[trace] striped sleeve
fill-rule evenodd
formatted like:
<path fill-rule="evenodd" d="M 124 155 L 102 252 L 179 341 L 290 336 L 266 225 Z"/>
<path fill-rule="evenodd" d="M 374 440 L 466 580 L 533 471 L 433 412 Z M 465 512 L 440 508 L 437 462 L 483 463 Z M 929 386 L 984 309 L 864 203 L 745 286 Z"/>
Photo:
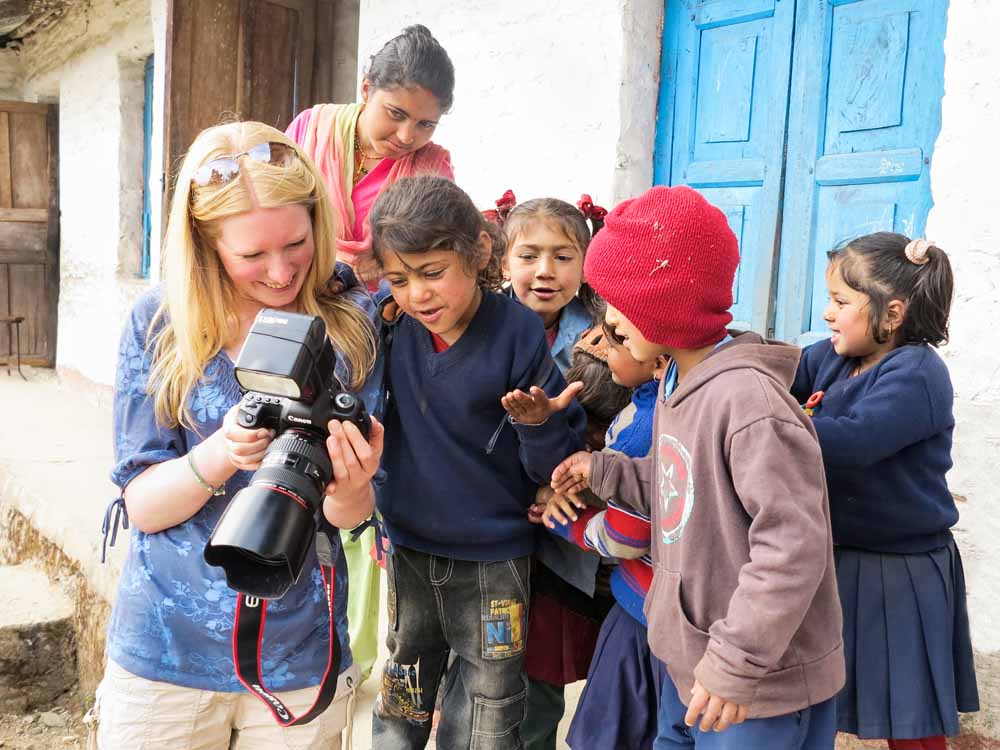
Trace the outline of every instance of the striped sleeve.
<path fill-rule="evenodd" d="M 565 526 L 558 525 L 551 531 L 584 549 L 595 551 L 603 557 L 626 559 L 637 559 L 648 555 L 650 547 L 650 519 L 630 509 L 619 506 L 611 502 L 605 511 L 589 507 L 579 515 L 578 520 Z"/>

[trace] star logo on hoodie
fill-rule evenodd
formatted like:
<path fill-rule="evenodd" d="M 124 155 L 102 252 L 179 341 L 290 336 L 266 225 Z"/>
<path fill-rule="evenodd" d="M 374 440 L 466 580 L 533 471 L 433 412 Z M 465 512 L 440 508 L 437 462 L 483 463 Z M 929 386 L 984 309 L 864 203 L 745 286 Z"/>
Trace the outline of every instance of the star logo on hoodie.
<path fill-rule="evenodd" d="M 658 443 L 658 468 L 659 498 L 661 510 L 659 525 L 663 543 L 672 544 L 680 539 L 694 503 L 694 488 L 690 454 L 681 442 L 669 435 L 660 435 Z"/>

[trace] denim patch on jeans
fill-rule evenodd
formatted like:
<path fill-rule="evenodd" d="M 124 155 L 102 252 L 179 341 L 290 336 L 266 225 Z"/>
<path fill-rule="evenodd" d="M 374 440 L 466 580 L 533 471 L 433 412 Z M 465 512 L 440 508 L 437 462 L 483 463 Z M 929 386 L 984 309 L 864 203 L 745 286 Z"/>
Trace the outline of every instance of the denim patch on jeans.
<path fill-rule="evenodd" d="M 383 670 L 381 688 L 373 716 L 373 749 L 379 750 L 423 748 L 428 741 L 437 690 L 451 650 L 457 657 L 447 675 L 436 741 L 439 750 L 521 750 L 519 726 L 523 719 L 526 686 L 522 671 L 528 611 L 530 558 L 526 557 L 496 562 L 470 562 L 426 554 L 397 545 L 387 564 L 389 629 L 387 640 L 390 656 Z"/>

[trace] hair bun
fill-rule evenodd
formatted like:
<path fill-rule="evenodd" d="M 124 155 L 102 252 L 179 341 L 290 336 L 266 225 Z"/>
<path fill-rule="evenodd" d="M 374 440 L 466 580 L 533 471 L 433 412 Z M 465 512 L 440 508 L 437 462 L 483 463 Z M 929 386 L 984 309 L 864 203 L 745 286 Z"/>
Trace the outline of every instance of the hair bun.
<path fill-rule="evenodd" d="M 919 265 L 924 265 L 930 260 L 928 253 L 929 249 L 936 246 L 934 242 L 924 239 L 913 239 L 905 246 L 904 253 L 907 259 L 912 263 Z"/>

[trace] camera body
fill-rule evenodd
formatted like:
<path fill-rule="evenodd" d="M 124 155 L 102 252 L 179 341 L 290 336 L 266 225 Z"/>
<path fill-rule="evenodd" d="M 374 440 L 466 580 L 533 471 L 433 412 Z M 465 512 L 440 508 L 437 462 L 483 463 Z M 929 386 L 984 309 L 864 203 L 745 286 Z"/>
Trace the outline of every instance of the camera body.
<path fill-rule="evenodd" d="M 370 436 L 371 423 L 363 403 L 346 391 L 334 391 L 327 389 L 312 404 L 285 397 L 248 391 L 241 401 L 238 417 L 239 425 L 248 429 L 262 428 L 274 430 L 277 435 L 289 429 L 307 429 L 328 435 L 327 426 L 330 420 L 352 422 L 367 440 Z"/>
<path fill-rule="evenodd" d="M 223 567 L 230 588 L 264 599 L 280 598 L 295 583 L 316 534 L 316 514 L 321 510 L 324 491 L 333 474 L 325 443 L 329 436 L 328 423 L 334 419 L 355 424 L 366 440 L 370 437 L 371 423 L 363 402 L 341 387 L 335 373 L 337 361 L 321 318 L 267 309 L 259 312 L 236 363 L 236 378 L 246 391 L 238 409 L 238 423 L 246 429 L 272 429 L 276 435 L 249 484 L 233 498 L 205 546 L 204 557 L 209 564 Z"/>

